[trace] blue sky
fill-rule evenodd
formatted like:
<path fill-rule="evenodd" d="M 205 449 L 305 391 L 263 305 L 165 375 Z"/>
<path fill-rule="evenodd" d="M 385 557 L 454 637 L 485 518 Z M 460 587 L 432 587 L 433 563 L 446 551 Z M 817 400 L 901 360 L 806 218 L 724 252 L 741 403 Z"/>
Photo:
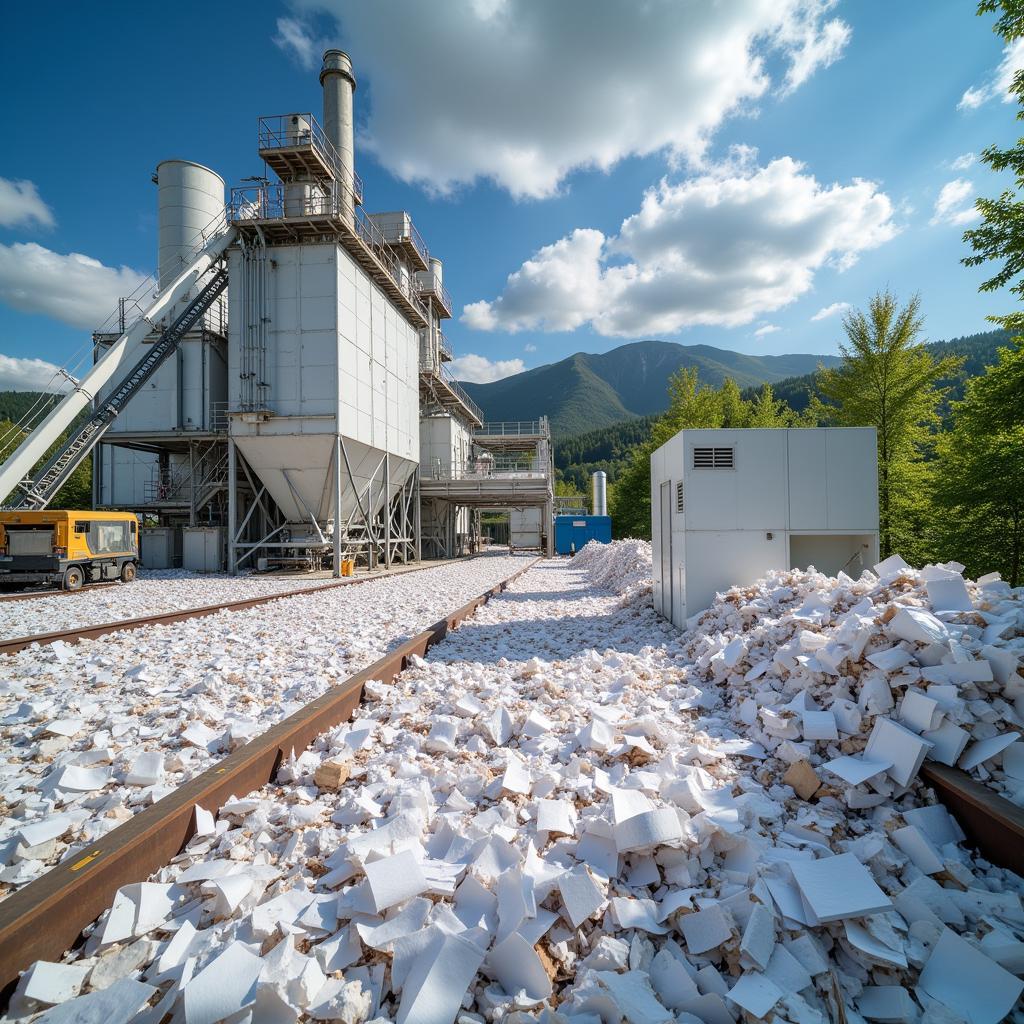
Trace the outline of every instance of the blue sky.
<path fill-rule="evenodd" d="M 321 109 L 316 70 L 323 43 L 340 44 L 351 53 L 359 80 L 357 161 L 369 210 L 407 208 L 437 256 L 461 316 L 446 329 L 466 375 L 482 378 L 648 337 L 760 353 L 836 351 L 841 315 L 813 317 L 841 303 L 861 304 L 878 288 L 922 295 L 927 337 L 939 339 L 986 329 L 985 315 L 1010 309 L 1010 296 L 977 294 L 982 273 L 961 267 L 962 234 L 974 195 L 995 194 L 1001 183 L 981 164 L 953 167 L 956 159 L 1017 137 L 1014 109 L 1000 95 L 1001 42 L 969 2 L 830 3 L 826 0 L 647 5 L 647 18 L 625 17 L 623 5 L 606 0 L 545 5 L 538 0 L 459 0 L 428 6 L 408 0 L 303 0 L 299 4 L 15 5 L 6 12 L 0 78 L 8 102 L 0 168 L 0 386 L 29 386 L 42 372 L 32 360 L 63 364 L 127 289 L 156 265 L 155 166 L 162 158 L 187 158 L 212 166 L 231 184 L 261 171 L 254 138 L 258 114 Z"/>

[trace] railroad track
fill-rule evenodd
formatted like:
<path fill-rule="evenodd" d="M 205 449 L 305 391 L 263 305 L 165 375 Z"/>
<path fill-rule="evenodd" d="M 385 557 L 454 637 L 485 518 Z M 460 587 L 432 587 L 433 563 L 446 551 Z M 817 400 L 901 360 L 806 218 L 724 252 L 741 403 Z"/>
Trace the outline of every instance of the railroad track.
<path fill-rule="evenodd" d="M 281 762 L 293 752 L 305 749 L 322 733 L 350 718 L 361 701 L 364 685 L 371 680 L 393 681 L 414 655 L 422 656 L 481 606 L 541 560 L 536 558 L 496 585 L 343 682 L 111 832 L 0 902 L 0 1006 L 6 1005 L 21 973 L 37 960 L 56 961 L 77 942 L 82 931 L 107 909 L 119 887 L 144 880 L 171 861 L 185 846 L 196 830 L 195 808 L 216 812 L 231 796 L 251 792 L 272 781 Z M 1024 810 L 955 769 L 933 763 L 922 768 L 921 776 L 961 824 L 968 838 L 991 862 L 1024 875 Z M 273 598 L 261 598 L 246 604 L 260 604 Z"/>
<path fill-rule="evenodd" d="M 364 685 L 371 680 L 393 681 L 414 655 L 422 656 L 480 607 L 540 561 L 535 559 L 357 674 L 344 681 L 117 828 L 0 902 L 0 1006 L 6 1005 L 21 973 L 37 960 L 57 960 L 75 944 L 84 928 L 109 907 L 118 888 L 145 879 L 176 857 L 196 831 L 195 807 L 216 813 L 231 795 L 249 793 L 272 781 L 282 760 L 308 747 L 320 734 L 350 718 L 361 701 Z M 328 588 L 308 588 L 304 593 Z"/>
<path fill-rule="evenodd" d="M 176 610 L 145 616 L 77 627 L 68 630 L 48 632 L 0 640 L 0 655 L 12 655 L 34 644 L 47 645 L 60 641 L 72 644 L 84 639 L 94 639 L 116 632 L 144 628 L 151 626 L 172 624 L 190 619 L 216 614 L 222 611 L 240 611 L 285 598 L 319 593 L 340 587 L 360 584 L 387 577 L 377 575 L 336 580 L 327 583 L 250 598 L 227 601 L 216 604 Z M 402 573 L 410 573 L 432 568 L 438 563 L 427 563 Z M 44 596 L 69 592 L 53 591 Z"/>
<path fill-rule="evenodd" d="M 52 589 L 21 593 L 0 594 L 0 603 L 24 601 L 46 597 L 62 596 L 70 597 L 121 585 L 119 581 L 91 583 L 79 591 L 69 591 L 61 589 Z"/>

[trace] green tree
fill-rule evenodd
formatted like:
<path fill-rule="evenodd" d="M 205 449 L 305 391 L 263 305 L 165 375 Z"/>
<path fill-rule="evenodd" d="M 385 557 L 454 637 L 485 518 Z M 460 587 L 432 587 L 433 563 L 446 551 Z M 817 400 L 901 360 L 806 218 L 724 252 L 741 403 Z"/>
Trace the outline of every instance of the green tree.
<path fill-rule="evenodd" d="M 983 375 L 969 382 L 964 400 L 953 405 L 954 429 L 940 440 L 936 500 L 944 513 L 938 518 L 940 557 L 962 561 L 972 576 L 996 570 L 1015 587 L 1024 582 L 1024 428 L 1019 405 L 1017 424 L 1001 425 L 1004 419 L 1003 392 L 1020 373 L 1024 358 L 1024 351 L 1020 347 L 1001 349 L 998 363 Z"/>
<path fill-rule="evenodd" d="M 72 474 L 49 504 L 54 508 L 83 509 L 92 508 L 92 458 L 90 454 Z M 4 462 L 25 439 L 25 432 L 9 421 L 0 419 L 0 463 Z M 40 469 L 67 439 L 66 433 L 59 441 L 52 445 L 35 468 Z"/>
<path fill-rule="evenodd" d="M 772 384 L 765 383 L 751 405 L 747 426 L 754 428 L 774 428 L 791 426 L 795 418 L 792 412 L 782 400 L 775 399 Z"/>
<path fill-rule="evenodd" d="M 830 420 L 839 426 L 874 426 L 877 432 L 879 475 L 880 550 L 883 558 L 902 548 L 905 556 L 920 559 L 922 537 L 913 526 L 927 520 L 928 486 L 924 464 L 934 440 L 933 431 L 940 425 L 937 409 L 947 389 L 939 386 L 939 380 L 954 373 L 961 361 L 956 356 L 935 360 L 918 339 L 923 326 L 918 295 L 901 308 L 895 296 L 886 290 L 870 298 L 867 311 L 853 310 L 844 318 L 843 327 L 848 342 L 840 346 L 841 363 L 838 367 L 818 369 L 817 386 L 834 407 Z"/>

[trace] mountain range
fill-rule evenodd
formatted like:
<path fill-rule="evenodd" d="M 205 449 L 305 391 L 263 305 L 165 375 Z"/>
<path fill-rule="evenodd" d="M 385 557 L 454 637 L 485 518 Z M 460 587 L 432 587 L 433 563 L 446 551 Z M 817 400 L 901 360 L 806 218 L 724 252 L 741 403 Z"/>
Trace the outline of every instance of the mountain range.
<path fill-rule="evenodd" d="M 819 364 L 834 365 L 839 357 L 807 354 L 752 356 L 704 345 L 684 345 L 655 340 L 647 340 L 624 345 L 602 354 L 581 353 L 486 384 L 462 382 L 467 392 L 481 406 L 489 420 L 531 420 L 547 414 L 554 436 L 564 437 L 663 411 L 667 406 L 667 379 L 680 368 L 696 368 L 701 382 L 719 387 L 726 378 L 731 378 L 742 388 L 809 375 Z"/>
<path fill-rule="evenodd" d="M 814 373 L 819 365 L 832 366 L 840 361 L 838 356 L 803 354 L 768 356 L 746 355 L 705 345 L 684 345 L 655 340 L 646 340 L 620 346 L 603 354 L 576 353 L 564 359 L 485 384 L 462 382 L 467 392 L 481 406 L 488 420 L 531 420 L 547 414 L 555 438 L 568 438 L 662 412 L 668 407 L 667 379 L 681 367 L 696 368 L 700 382 L 717 387 L 729 377 L 750 395 L 765 382 L 773 384 L 777 397 L 785 399 L 796 410 L 804 408 L 814 387 Z M 925 345 L 936 359 L 955 353 L 966 358 L 957 380 L 946 382 L 953 387 L 952 399 L 962 397 L 962 380 L 983 372 L 985 366 L 995 361 L 998 346 L 1007 344 L 1007 332 L 996 330 Z"/>

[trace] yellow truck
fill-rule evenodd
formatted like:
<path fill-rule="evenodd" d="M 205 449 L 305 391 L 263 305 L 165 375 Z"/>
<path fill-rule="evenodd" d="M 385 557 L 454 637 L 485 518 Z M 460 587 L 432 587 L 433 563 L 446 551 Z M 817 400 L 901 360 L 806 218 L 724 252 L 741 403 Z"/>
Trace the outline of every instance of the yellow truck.
<path fill-rule="evenodd" d="M 60 585 L 64 590 L 78 590 L 86 583 L 114 580 L 129 582 L 135 579 L 139 560 L 139 526 L 137 516 L 131 513 L 113 512 L 53 510 L 0 510 L 0 589 L 12 589 L 32 584 L 47 583 Z"/>

